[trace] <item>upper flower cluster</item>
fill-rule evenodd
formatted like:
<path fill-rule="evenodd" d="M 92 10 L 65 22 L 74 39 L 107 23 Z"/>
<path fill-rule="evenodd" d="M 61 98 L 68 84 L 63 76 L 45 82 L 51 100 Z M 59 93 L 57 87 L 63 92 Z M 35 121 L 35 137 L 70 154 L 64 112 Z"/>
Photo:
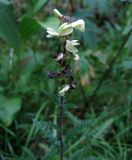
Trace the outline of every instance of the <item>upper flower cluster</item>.
<path fill-rule="evenodd" d="M 84 20 L 80 19 L 76 21 L 71 23 L 67 23 L 67 22 L 62 24 L 58 29 L 57 31 L 51 28 L 47 28 L 47 34 L 48 32 L 47 38 L 50 38 L 55 36 L 59 37 L 57 36 L 65 36 L 70 34 L 74 31 L 72 30 L 75 29 L 82 31 L 80 32 L 84 32 L 85 30 L 85 24 Z M 64 17 L 63 16 L 57 9 L 54 9 L 54 14 L 60 18 Z"/>

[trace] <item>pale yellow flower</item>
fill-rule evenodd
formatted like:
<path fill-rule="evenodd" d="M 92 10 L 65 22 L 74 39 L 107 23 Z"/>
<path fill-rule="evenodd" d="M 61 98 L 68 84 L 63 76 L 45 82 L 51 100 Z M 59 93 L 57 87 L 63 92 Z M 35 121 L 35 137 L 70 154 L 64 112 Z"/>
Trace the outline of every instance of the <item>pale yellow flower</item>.
<path fill-rule="evenodd" d="M 59 37 L 57 36 L 65 36 L 71 34 L 73 31 L 73 29 L 70 24 L 66 23 L 64 23 L 59 27 L 58 31 L 55 30 L 51 28 L 47 28 L 47 34 L 48 32 L 47 38 L 50 38 L 55 36 Z"/>
<path fill-rule="evenodd" d="M 72 53 L 74 57 L 74 60 L 79 60 L 80 58 L 78 54 L 76 54 L 78 51 L 79 50 L 75 47 L 79 45 L 78 40 L 67 40 L 66 43 L 66 49 L 67 51 Z"/>
<path fill-rule="evenodd" d="M 59 28 L 59 35 L 62 36 L 68 35 L 72 33 L 73 31 L 73 29 L 70 24 L 66 23 L 63 23 Z"/>
<path fill-rule="evenodd" d="M 71 24 L 72 28 L 79 30 L 82 32 L 86 31 L 85 30 L 85 24 L 84 20 L 80 19 L 72 23 Z"/>
<path fill-rule="evenodd" d="M 64 96 L 65 96 L 66 92 L 70 89 L 70 85 L 65 85 L 65 87 L 61 90 L 59 91 L 59 95 Z"/>
<path fill-rule="evenodd" d="M 74 53 L 78 52 L 78 49 L 75 47 L 79 45 L 78 40 L 67 40 L 66 43 L 66 50 L 70 52 Z"/>

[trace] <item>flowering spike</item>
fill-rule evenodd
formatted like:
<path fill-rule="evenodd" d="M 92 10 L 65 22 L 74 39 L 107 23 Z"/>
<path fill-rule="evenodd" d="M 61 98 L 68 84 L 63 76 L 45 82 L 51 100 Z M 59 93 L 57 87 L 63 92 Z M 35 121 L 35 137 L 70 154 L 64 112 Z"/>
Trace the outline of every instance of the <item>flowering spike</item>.
<path fill-rule="evenodd" d="M 81 44 L 78 43 L 78 40 L 71 40 L 72 33 L 74 29 L 80 30 L 80 31 L 84 32 L 85 30 L 85 24 L 84 20 L 80 19 L 76 21 L 75 20 L 73 21 L 72 17 L 67 16 L 63 15 L 56 9 L 53 10 L 55 11 L 53 11 L 55 15 L 56 16 L 60 19 L 60 23 L 61 23 L 57 30 L 48 27 L 47 30 L 47 38 L 57 37 L 61 39 L 61 46 L 64 46 L 63 47 L 63 49 L 61 53 L 54 55 L 54 59 L 60 66 L 60 71 L 54 72 L 50 72 L 48 73 L 48 77 L 52 79 L 55 78 L 59 78 L 60 84 L 64 84 L 64 88 L 63 88 L 59 91 L 59 95 L 61 96 L 65 96 L 66 92 L 68 92 L 68 90 L 75 89 L 76 85 L 76 83 L 73 77 L 73 74 L 72 69 L 70 66 L 69 60 L 72 55 L 73 57 L 73 59 L 77 61 L 78 60 L 80 59 L 79 55 L 77 53 L 78 51 L 77 46 Z"/>

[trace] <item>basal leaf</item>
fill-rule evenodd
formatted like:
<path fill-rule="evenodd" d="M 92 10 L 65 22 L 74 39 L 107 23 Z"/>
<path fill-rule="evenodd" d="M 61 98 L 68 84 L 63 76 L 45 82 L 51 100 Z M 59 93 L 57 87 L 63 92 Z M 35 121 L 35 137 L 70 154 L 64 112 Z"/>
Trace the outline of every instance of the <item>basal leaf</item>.
<path fill-rule="evenodd" d="M 10 98 L 5 97 L 1 95 L 0 96 L 0 121 L 2 122 L 7 126 L 9 126 L 11 124 L 16 113 L 20 110 L 21 106 L 21 99 L 20 97 Z"/>

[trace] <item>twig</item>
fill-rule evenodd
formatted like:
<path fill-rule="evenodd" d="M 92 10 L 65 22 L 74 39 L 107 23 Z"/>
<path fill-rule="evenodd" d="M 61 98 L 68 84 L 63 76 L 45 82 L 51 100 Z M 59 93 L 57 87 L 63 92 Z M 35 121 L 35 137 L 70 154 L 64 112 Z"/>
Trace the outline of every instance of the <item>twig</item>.
<path fill-rule="evenodd" d="M 64 156 L 64 150 L 63 135 L 62 130 L 63 116 L 63 105 L 64 103 L 63 102 L 64 100 L 62 95 L 60 98 L 60 103 L 58 115 L 58 138 L 60 145 L 60 160 L 63 160 Z"/>

